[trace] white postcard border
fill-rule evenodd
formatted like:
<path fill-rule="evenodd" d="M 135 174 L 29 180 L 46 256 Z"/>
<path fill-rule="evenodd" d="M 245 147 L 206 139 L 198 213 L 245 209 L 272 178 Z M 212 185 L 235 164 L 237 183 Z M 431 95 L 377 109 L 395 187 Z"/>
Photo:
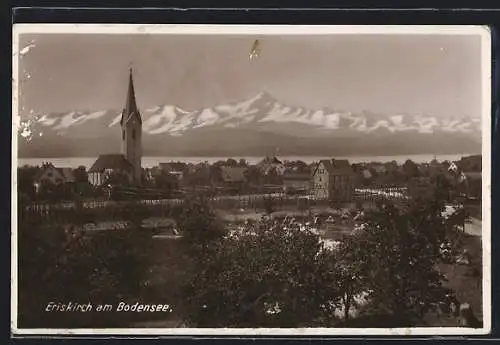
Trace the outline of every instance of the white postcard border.
<path fill-rule="evenodd" d="M 11 331 L 14 336 L 33 335 L 95 335 L 147 335 L 180 336 L 281 336 L 289 337 L 353 335 L 357 336 L 394 335 L 479 335 L 488 334 L 491 330 L 491 35 L 488 27 L 467 25 L 460 26 L 454 25 L 447 26 L 441 25 L 375 25 L 356 26 L 352 25 L 335 26 L 315 25 L 215 25 L 193 24 L 15 24 L 13 28 L 12 129 L 12 166 L 11 177 L 12 181 L 11 246 Z M 37 34 L 134 34 L 237 35 L 300 35 L 363 34 L 369 35 L 380 34 L 396 35 L 400 34 L 433 35 L 479 35 L 481 39 L 482 69 L 482 207 L 483 299 L 483 328 L 441 327 L 387 328 L 198 328 L 124 328 L 102 329 L 47 329 L 43 328 L 23 329 L 17 326 L 17 279 L 18 275 L 17 258 L 17 192 L 18 140 L 17 135 L 20 124 L 18 112 L 19 48 L 19 35 L 28 33 Z"/>

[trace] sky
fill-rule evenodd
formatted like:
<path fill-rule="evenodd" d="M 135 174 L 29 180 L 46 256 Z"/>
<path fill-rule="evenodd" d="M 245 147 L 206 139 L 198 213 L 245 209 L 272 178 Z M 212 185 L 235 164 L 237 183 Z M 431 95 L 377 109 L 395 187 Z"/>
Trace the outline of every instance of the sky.
<path fill-rule="evenodd" d="M 125 103 L 129 65 L 133 67 L 135 88 L 138 105 L 142 109 L 168 104 L 191 110 L 247 99 L 265 90 L 284 104 L 315 109 L 324 107 L 355 112 L 364 110 L 389 114 L 422 114 L 440 117 L 481 117 L 481 63 L 480 36 L 410 35 L 353 35 L 293 36 L 170 35 L 62 34 L 24 34 L 20 36 L 19 72 L 19 107 L 21 117 L 44 113 L 93 110 L 122 109 Z M 257 59 L 249 60 L 249 54 L 255 39 L 259 39 L 261 51 Z"/>

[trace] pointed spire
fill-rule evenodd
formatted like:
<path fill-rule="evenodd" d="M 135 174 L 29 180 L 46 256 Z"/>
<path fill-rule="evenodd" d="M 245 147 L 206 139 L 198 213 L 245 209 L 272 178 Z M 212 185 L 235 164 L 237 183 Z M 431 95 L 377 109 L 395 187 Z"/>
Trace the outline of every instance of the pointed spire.
<path fill-rule="evenodd" d="M 121 124 L 123 123 L 124 119 L 128 119 L 132 114 L 134 114 L 139 117 L 139 122 L 141 119 L 137 106 L 135 97 L 135 93 L 133 81 L 133 74 L 132 67 L 130 67 L 129 70 L 129 81 L 127 94 L 126 103 L 122 113 Z"/>

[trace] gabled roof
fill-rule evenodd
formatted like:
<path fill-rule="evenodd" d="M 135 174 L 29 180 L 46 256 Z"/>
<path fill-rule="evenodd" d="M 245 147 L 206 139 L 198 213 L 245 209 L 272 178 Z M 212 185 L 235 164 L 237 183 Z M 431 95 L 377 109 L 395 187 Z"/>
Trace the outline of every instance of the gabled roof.
<path fill-rule="evenodd" d="M 132 73 L 132 68 L 130 68 L 129 78 L 129 82 L 126 101 L 125 106 L 122 112 L 122 116 L 120 122 L 122 126 L 124 121 L 126 124 L 132 116 L 136 116 L 142 125 L 142 121 L 141 116 L 137 107 L 134 87 Z"/>
<path fill-rule="evenodd" d="M 89 173 L 96 172 L 102 172 L 107 169 L 118 170 L 122 170 L 129 171 L 133 168 L 129 161 L 125 157 L 124 155 L 120 154 L 103 154 L 105 155 L 100 155 L 96 161 L 93 165 L 89 170 Z"/>
<path fill-rule="evenodd" d="M 244 167 L 220 166 L 222 180 L 225 182 L 244 182 L 246 178 L 245 173 L 247 169 L 246 167 Z"/>
<path fill-rule="evenodd" d="M 320 160 L 315 169 L 314 170 L 313 175 L 315 174 L 320 164 L 323 164 L 326 170 L 329 174 L 353 174 L 353 171 L 351 166 L 348 160 L 343 160 L 331 159 L 329 160 Z"/>

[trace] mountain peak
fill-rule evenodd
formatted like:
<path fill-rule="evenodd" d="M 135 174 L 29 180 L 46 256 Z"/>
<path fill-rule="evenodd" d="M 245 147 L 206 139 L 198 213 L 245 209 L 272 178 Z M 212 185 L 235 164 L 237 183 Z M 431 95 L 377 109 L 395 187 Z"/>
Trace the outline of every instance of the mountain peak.
<path fill-rule="evenodd" d="M 266 102 L 271 101 L 276 101 L 276 100 L 269 92 L 265 91 L 260 91 L 262 92 L 259 92 L 252 97 L 249 98 L 245 101 L 243 102 L 254 101 L 262 101 Z"/>

